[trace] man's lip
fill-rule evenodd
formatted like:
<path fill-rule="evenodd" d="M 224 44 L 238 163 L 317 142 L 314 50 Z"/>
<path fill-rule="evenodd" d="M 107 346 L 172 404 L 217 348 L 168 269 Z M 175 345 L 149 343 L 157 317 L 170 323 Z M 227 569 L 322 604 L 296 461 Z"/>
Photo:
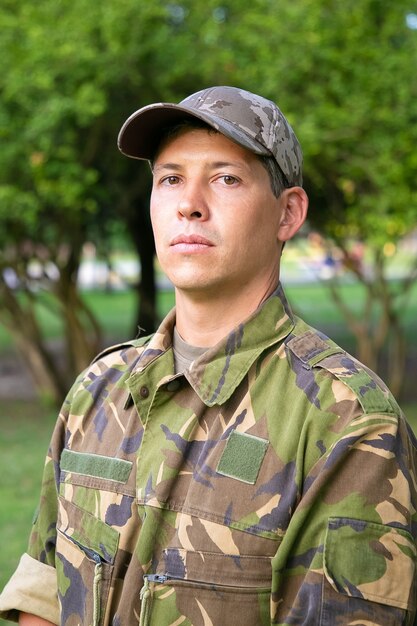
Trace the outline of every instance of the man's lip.
<path fill-rule="evenodd" d="M 212 246 L 214 245 L 213 242 L 206 238 L 198 235 L 185 235 L 181 234 L 173 239 L 169 245 L 174 246 L 180 244 L 194 244 Z"/>

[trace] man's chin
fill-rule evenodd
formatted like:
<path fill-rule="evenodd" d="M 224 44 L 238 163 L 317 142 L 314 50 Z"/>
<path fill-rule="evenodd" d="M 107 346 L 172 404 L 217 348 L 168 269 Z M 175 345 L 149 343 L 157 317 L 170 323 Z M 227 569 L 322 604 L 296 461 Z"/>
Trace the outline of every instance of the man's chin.
<path fill-rule="evenodd" d="M 174 277 L 170 279 L 176 290 L 177 294 L 180 293 L 195 298 L 206 298 L 210 299 L 217 296 L 218 297 L 223 290 L 220 282 L 218 281 L 199 279 L 195 277 L 188 279 L 179 279 Z"/>

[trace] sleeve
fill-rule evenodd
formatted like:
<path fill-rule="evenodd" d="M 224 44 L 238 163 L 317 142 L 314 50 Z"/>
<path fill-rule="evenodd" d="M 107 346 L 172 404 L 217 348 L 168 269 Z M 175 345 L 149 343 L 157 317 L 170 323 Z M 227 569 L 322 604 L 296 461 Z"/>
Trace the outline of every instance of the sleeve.
<path fill-rule="evenodd" d="M 59 623 L 59 604 L 57 592 L 57 582 L 55 562 L 56 529 L 59 479 L 59 460 L 65 437 L 65 428 L 70 400 L 69 395 L 64 404 L 55 427 L 46 459 L 43 474 L 39 506 L 31 530 L 27 552 L 21 558 L 16 570 L 0 595 L 0 617 L 18 622 L 19 611 L 24 611 L 38 616 L 57 624 Z"/>
<path fill-rule="evenodd" d="M 354 624 L 370 626 L 413 626 L 416 613 L 416 455 L 415 440 L 404 419 L 395 415 L 362 415 L 349 422 L 326 450 L 326 440 L 315 441 L 323 453 L 301 482 L 300 497 L 286 533 L 273 561 L 273 579 L 272 604 L 276 609 L 272 624 L 308 626 L 349 626 Z"/>
<path fill-rule="evenodd" d="M 55 624 L 59 624 L 59 612 L 57 596 L 57 587 L 56 572 L 54 568 L 39 561 L 24 553 L 15 572 L 5 587 L 0 597 L 0 616 L 6 620 L 18 621 L 18 615 L 21 610 L 44 618 Z"/>

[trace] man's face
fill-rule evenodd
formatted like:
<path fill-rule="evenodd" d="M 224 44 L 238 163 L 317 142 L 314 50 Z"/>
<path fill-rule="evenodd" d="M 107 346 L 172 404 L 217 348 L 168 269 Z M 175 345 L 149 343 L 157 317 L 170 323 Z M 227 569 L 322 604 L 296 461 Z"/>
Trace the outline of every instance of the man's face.
<path fill-rule="evenodd" d="M 163 146 L 154 163 L 154 176 L 151 200 L 151 215 L 158 256 L 161 266 L 177 289 L 201 298 L 233 294 L 254 284 L 261 289 L 264 283 L 266 289 L 277 282 L 281 244 L 277 236 L 282 212 L 281 201 L 272 194 L 268 173 L 255 155 L 218 133 L 198 129 L 184 131 Z"/>

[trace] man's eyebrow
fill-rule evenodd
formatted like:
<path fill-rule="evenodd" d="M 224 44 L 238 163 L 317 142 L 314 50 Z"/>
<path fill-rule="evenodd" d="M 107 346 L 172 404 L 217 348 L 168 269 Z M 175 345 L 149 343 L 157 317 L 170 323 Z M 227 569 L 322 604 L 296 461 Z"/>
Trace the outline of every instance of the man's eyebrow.
<path fill-rule="evenodd" d="M 154 164 L 153 169 L 153 171 L 165 170 L 176 171 L 182 169 L 181 165 L 174 163 L 166 162 L 168 163 Z"/>
<path fill-rule="evenodd" d="M 235 167 L 242 170 L 245 169 L 245 164 L 239 161 L 214 161 L 212 162 L 208 162 L 206 168 L 210 170 L 215 169 L 226 167 Z M 176 171 L 183 169 L 184 165 L 179 164 L 174 162 L 169 162 L 165 163 L 161 163 L 153 165 L 153 171 L 165 170 Z"/>

